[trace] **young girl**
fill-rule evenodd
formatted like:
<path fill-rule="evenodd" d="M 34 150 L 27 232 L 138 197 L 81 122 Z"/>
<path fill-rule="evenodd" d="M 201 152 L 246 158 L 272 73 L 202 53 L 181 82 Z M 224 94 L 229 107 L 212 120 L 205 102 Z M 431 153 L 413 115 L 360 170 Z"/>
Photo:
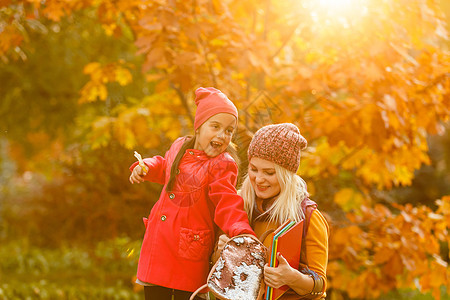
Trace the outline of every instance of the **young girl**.
<path fill-rule="evenodd" d="M 296 174 L 300 164 L 301 150 L 306 149 L 307 142 L 295 125 L 290 123 L 285 123 L 266 126 L 257 131 L 253 137 L 248 150 L 249 167 L 240 192 L 253 229 L 258 237 L 270 229 L 275 229 L 288 219 L 296 221 L 305 220 L 304 235 L 300 261 L 301 265 L 297 267 L 291 267 L 282 254 L 278 253 L 277 259 L 280 264 L 276 267 L 265 266 L 264 276 L 265 284 L 276 289 L 286 284 L 290 289 L 278 299 L 321 299 L 326 297 L 326 271 L 328 260 L 328 243 L 329 229 L 327 221 L 317 208 L 317 204 L 309 199 L 306 184 L 301 177 Z M 220 236 L 217 249 L 221 250 L 228 239 L 225 234 Z M 263 241 L 266 246 L 270 248 L 272 241 L 272 234 Z"/>
<path fill-rule="evenodd" d="M 145 180 L 159 183 L 164 185 L 159 199 L 153 207 L 148 220 L 144 219 L 146 230 L 141 250 L 137 273 L 137 283 L 144 285 L 145 299 L 173 299 L 189 299 L 189 295 L 206 282 L 209 269 L 209 258 L 213 249 L 215 234 L 215 224 L 229 236 L 245 233 L 255 234 L 248 223 L 247 215 L 243 208 L 243 200 L 236 192 L 235 185 L 237 181 L 238 169 L 237 164 L 230 154 L 232 148 L 230 144 L 232 136 L 237 126 L 238 115 L 236 107 L 222 92 L 214 88 L 199 88 L 195 92 L 197 109 L 194 122 L 195 136 L 178 138 L 163 157 L 159 156 L 144 159 L 147 171 L 136 163 L 131 166 L 130 183 L 139 183 Z"/>

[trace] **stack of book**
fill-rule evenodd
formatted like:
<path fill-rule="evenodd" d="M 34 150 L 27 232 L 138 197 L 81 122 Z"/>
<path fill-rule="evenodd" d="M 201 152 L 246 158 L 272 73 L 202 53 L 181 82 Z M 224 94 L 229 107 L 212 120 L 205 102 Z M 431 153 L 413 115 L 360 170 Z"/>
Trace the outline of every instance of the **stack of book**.
<path fill-rule="evenodd" d="M 272 245 L 270 252 L 271 256 L 270 257 L 269 264 L 272 268 L 278 266 L 277 255 L 278 252 L 287 260 L 290 266 L 298 270 L 299 267 L 303 230 L 303 220 L 299 222 L 296 222 L 288 220 L 275 230 L 273 238 Z M 266 300 L 275 300 L 281 297 L 289 288 L 286 284 L 276 289 L 268 286 L 266 292 Z"/>

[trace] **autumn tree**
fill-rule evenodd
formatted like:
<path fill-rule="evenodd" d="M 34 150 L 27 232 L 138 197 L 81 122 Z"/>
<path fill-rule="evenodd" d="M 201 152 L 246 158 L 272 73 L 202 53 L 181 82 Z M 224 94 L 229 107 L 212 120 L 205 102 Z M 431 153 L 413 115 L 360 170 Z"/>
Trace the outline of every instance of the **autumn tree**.
<path fill-rule="evenodd" d="M 235 142 L 244 150 L 251 134 L 264 124 L 275 122 L 292 122 L 297 124 L 310 144 L 302 159 L 300 174 L 307 182 L 311 195 L 331 217 L 332 233 L 330 242 L 329 285 L 335 298 L 375 298 L 392 290 L 410 288 L 432 293 L 438 300 L 442 284 L 450 288 L 448 269 L 449 253 L 442 253 L 441 246 L 449 243 L 450 208 L 448 195 L 437 201 L 434 209 L 425 206 L 399 205 L 386 197 L 386 192 L 394 187 L 410 185 L 417 169 L 429 162 L 427 136 L 442 133 L 450 114 L 450 63 L 448 51 L 442 50 L 447 37 L 445 19 L 437 1 L 382 0 L 350 1 L 282 1 L 175 1 L 126 0 L 108 1 L 34 1 L 0 1 L 2 37 L 0 44 L 0 53 L 5 69 L 28 64 L 30 60 L 39 59 L 39 42 L 33 36 L 42 37 L 42 43 L 50 43 L 58 27 L 70 28 L 80 17 L 86 27 L 74 32 L 91 38 L 85 59 L 78 59 L 65 52 L 68 62 L 83 78 L 59 93 L 51 92 L 49 102 L 38 101 L 36 118 L 23 120 L 29 130 L 25 136 L 12 126 L 12 116 L 0 121 L 10 126 L 19 145 L 38 144 L 51 151 L 48 142 L 60 143 L 61 150 L 78 138 L 80 143 L 76 149 L 88 146 L 89 151 L 100 151 L 115 143 L 130 151 L 136 148 L 164 151 L 169 143 L 178 136 L 191 133 L 194 112 L 193 91 L 197 86 L 216 86 L 230 96 L 239 107 L 241 131 Z M 81 132 L 56 130 L 42 103 L 50 107 L 60 106 L 74 124 L 83 124 Z M 10 104 L 18 98 L 29 99 L 26 87 L 15 89 L 10 84 L 2 88 Z M 71 49 L 80 37 L 67 33 Z M 31 101 L 18 101 L 20 106 L 35 108 Z M 29 70 L 37 72 L 36 78 L 46 74 L 45 70 Z M 62 88 L 70 83 L 62 80 Z"/>

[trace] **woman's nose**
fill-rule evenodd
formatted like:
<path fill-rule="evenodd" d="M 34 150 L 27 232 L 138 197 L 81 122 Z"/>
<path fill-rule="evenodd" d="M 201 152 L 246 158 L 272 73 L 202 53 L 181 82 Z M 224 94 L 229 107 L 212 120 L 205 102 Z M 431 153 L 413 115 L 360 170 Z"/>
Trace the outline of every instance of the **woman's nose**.
<path fill-rule="evenodd" d="M 261 176 L 259 175 L 257 175 L 255 179 L 255 182 L 259 184 L 259 183 L 263 183 L 265 179 Z"/>

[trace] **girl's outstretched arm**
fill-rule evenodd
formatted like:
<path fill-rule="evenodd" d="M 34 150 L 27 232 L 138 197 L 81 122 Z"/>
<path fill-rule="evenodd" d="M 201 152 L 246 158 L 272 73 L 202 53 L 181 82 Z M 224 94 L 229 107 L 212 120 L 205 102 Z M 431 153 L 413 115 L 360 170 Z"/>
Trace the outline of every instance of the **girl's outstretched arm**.
<path fill-rule="evenodd" d="M 140 165 L 139 167 L 139 162 L 136 162 L 131 165 L 130 170 L 132 173 L 129 179 L 131 183 L 139 183 L 144 181 L 149 181 L 164 184 L 165 182 L 166 159 L 161 156 L 155 156 L 151 158 L 144 158 L 143 160 L 148 170 L 146 173 Z"/>
<path fill-rule="evenodd" d="M 210 171 L 209 192 L 208 190 L 209 197 L 215 206 L 215 214 L 214 221 L 222 230 L 226 234 L 231 237 L 244 233 L 255 235 L 255 234 L 249 224 L 248 217 L 245 211 L 242 197 L 238 195 L 235 187 L 237 180 L 238 169 L 236 164 L 230 156 L 224 156 L 224 159 L 219 161 Z"/>

